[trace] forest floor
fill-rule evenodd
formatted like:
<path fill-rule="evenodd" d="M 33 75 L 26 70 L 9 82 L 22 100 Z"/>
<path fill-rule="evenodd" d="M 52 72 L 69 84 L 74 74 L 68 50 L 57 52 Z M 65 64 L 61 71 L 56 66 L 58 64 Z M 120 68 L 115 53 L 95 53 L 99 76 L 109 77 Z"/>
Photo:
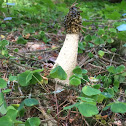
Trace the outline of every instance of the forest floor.
<path fill-rule="evenodd" d="M 50 31 L 45 31 L 44 33 L 41 31 L 36 31 L 33 33 L 24 33 L 25 25 L 22 25 L 15 30 L 7 32 L 4 28 L 1 29 L 0 34 L 0 39 L 2 43 L 5 40 L 10 42 L 6 46 L 7 52 L 2 51 L 2 55 L 0 55 L 0 77 L 7 81 L 7 88 L 12 90 L 9 93 L 5 94 L 5 98 L 7 106 L 12 105 L 21 104 L 24 99 L 29 98 L 35 98 L 39 101 L 39 105 L 34 106 L 30 107 L 25 106 L 25 110 L 20 118 L 17 118 L 24 122 L 31 117 L 38 117 L 41 121 L 41 126 L 58 126 L 56 125 L 63 126 L 106 126 L 110 125 L 111 126 L 117 125 L 118 126 L 122 126 L 126 124 L 126 114 L 118 113 L 114 113 L 109 109 L 103 111 L 104 104 L 100 103 L 97 103 L 99 114 L 95 116 L 91 117 L 85 117 L 81 115 L 77 108 L 67 110 L 63 110 L 64 107 L 74 104 L 79 100 L 76 98 L 82 94 L 80 92 L 85 85 L 95 85 L 93 79 L 101 75 L 103 75 L 108 78 L 110 74 L 106 68 L 106 66 L 114 66 L 116 67 L 122 65 L 126 67 L 126 55 L 122 55 L 117 52 L 112 52 L 108 49 L 112 47 L 109 45 L 107 45 L 103 48 L 98 46 L 91 46 L 92 42 L 89 43 L 90 46 L 84 47 L 80 44 L 79 43 L 79 48 L 81 53 L 78 53 L 78 65 L 82 69 L 89 71 L 84 78 L 88 80 L 77 87 L 71 86 L 64 86 L 64 91 L 56 93 L 55 90 L 55 82 L 49 76 L 50 70 L 52 69 L 56 59 L 62 46 L 65 39 L 65 30 L 59 20 L 60 28 L 56 28 L 53 33 L 51 31 L 53 26 L 47 26 L 50 27 Z M 33 85 L 29 85 L 25 87 L 20 86 L 16 81 L 10 81 L 9 78 L 11 76 L 15 76 L 28 70 L 32 71 L 37 69 L 44 69 L 40 74 L 42 75 L 43 79 L 46 83 L 41 82 Z M 125 90 L 126 86 L 125 77 L 124 80 L 120 81 L 120 85 L 118 93 L 116 95 L 116 99 L 121 102 L 125 102 L 126 96 Z M 83 30 L 80 34 L 80 42 L 81 44 L 85 39 L 85 35 L 92 34 L 92 31 L 96 32 L 97 28 L 94 24 L 89 26 L 85 26 L 86 30 L 90 28 L 89 33 L 83 33 Z M 107 55 L 99 57 L 98 51 L 101 48 Z M 115 100 L 111 99 L 107 101 L 110 102 Z M 103 24 L 97 26 L 101 28 Z M 32 24 L 38 27 L 40 27 L 36 24 Z M 102 87 L 100 91 L 104 90 Z M 110 85 L 110 89 L 111 87 L 114 85 Z M 55 22 L 51 22 L 52 24 Z"/>

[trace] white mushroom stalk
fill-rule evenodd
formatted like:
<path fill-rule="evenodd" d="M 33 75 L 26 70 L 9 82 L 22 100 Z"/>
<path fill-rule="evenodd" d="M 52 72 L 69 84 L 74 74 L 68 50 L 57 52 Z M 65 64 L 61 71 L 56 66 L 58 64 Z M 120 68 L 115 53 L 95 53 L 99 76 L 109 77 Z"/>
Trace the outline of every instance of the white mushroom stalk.
<path fill-rule="evenodd" d="M 63 84 L 65 84 L 69 85 L 69 79 L 72 74 L 73 69 L 76 67 L 77 63 L 78 46 L 79 36 L 81 22 L 80 11 L 78 11 L 78 7 L 75 7 L 73 4 L 69 10 L 69 12 L 65 18 L 64 25 L 65 23 L 65 28 L 67 33 L 66 36 L 63 46 L 61 49 L 61 50 L 56 60 L 53 68 L 54 68 L 59 65 L 60 66 L 61 66 L 66 73 L 67 74 L 67 78 L 66 80 L 62 80 L 56 79 L 55 80 Z M 62 87 L 58 85 L 56 88 L 56 90 L 62 89 Z"/>
<path fill-rule="evenodd" d="M 77 59 L 78 45 L 79 35 L 77 34 L 67 34 L 62 48 L 59 54 L 57 59 L 56 59 L 54 67 L 58 65 L 61 66 L 66 73 L 67 74 L 67 78 L 66 80 L 62 80 L 56 79 L 55 80 L 64 84 L 68 84 L 69 86 L 69 78 L 72 74 L 73 69 L 74 69 L 77 64 Z M 56 90 L 61 88 L 61 86 L 58 86 Z"/>

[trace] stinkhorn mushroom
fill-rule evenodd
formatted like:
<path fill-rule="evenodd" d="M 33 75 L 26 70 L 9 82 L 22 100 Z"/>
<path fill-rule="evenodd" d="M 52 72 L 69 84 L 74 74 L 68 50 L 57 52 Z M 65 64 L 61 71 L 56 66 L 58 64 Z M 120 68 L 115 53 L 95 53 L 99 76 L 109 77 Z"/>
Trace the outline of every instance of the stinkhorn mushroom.
<path fill-rule="evenodd" d="M 67 78 L 66 80 L 62 80 L 56 79 L 55 80 L 63 84 L 68 84 L 69 86 L 69 78 L 72 74 L 73 69 L 76 67 L 77 63 L 78 46 L 79 37 L 79 33 L 81 28 L 80 27 L 82 23 L 80 13 L 82 11 L 77 10 L 80 9 L 74 5 L 72 5 L 69 10 L 69 12 L 65 18 L 64 23 L 65 28 L 67 35 L 66 33 L 66 37 L 62 48 L 61 49 L 61 50 L 56 60 L 53 68 L 55 68 L 57 66 L 61 66 L 66 73 L 67 74 Z M 58 85 L 56 88 L 56 90 L 58 90 L 62 89 L 62 87 Z"/>

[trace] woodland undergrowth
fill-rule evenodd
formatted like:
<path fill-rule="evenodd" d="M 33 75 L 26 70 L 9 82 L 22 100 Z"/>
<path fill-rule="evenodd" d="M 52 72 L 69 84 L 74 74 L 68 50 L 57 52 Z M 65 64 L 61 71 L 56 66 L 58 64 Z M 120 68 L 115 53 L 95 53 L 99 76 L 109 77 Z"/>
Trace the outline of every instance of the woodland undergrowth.
<path fill-rule="evenodd" d="M 74 1 L 66 0 L 56 1 L 58 0 L 37 0 L 33 1 L 25 0 L 21 1 L 17 0 L 10 0 L 6 1 L 2 0 L 0 2 L 0 126 L 43 126 L 47 125 L 52 126 L 58 125 L 61 126 L 109 126 L 122 126 L 126 124 L 126 48 L 126 1 L 124 0 L 119 3 L 111 3 L 106 0 L 101 1 L 97 0 L 93 1 L 77 0 L 78 6 L 82 12 L 81 15 L 83 23 L 82 22 L 78 51 L 78 62 L 77 66 L 73 71 L 73 75 L 70 79 L 70 85 L 68 86 L 58 82 L 57 84 L 64 87 L 62 91 L 55 91 L 55 82 L 52 78 L 58 78 L 62 79 L 66 76 L 62 68 L 59 66 L 52 70 L 54 64 L 66 35 L 64 27 L 64 17 L 68 12 L 69 8 Z"/>

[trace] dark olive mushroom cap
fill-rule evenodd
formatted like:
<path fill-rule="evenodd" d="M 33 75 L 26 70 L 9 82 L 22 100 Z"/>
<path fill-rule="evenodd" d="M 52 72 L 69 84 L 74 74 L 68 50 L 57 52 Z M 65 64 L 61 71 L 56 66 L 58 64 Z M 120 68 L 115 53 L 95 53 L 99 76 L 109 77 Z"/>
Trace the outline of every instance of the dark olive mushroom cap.
<path fill-rule="evenodd" d="M 81 28 L 82 22 L 81 18 L 80 13 L 81 12 L 78 7 L 74 6 L 73 6 L 69 9 L 69 13 L 65 16 L 64 23 L 65 28 L 66 32 L 70 34 L 75 33 L 79 34 L 78 33 L 80 32 Z"/>

